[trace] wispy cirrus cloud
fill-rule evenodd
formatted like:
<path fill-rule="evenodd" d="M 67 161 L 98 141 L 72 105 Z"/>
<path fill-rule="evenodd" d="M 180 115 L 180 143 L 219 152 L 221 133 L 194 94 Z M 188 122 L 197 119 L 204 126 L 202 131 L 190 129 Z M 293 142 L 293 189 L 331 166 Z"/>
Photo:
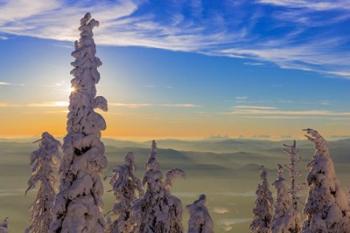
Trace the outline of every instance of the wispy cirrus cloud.
<path fill-rule="evenodd" d="M 246 59 L 245 63 L 249 65 L 264 65 L 271 62 L 282 68 L 294 69 L 324 73 L 328 76 L 350 78 L 350 62 L 348 45 L 350 41 L 349 33 L 343 30 L 350 22 L 350 5 L 347 1 L 331 0 L 308 1 L 304 0 L 273 0 L 237 1 L 233 2 L 228 0 L 218 1 L 209 9 L 205 8 L 205 0 L 177 2 L 166 1 L 158 2 L 150 1 L 120 0 L 115 2 L 104 0 L 96 2 L 90 1 L 71 2 L 54 0 L 20 1 L 8 0 L 0 3 L 0 33 L 28 36 L 65 41 L 74 41 L 77 37 L 77 23 L 82 15 L 90 10 L 95 18 L 101 21 L 101 25 L 96 31 L 96 41 L 100 44 L 116 46 L 139 46 L 198 53 L 217 56 L 223 56 Z"/>
<path fill-rule="evenodd" d="M 8 82 L 0 81 L 0 86 L 10 86 L 8 87 L 13 86 L 24 86 L 24 84 L 16 83 L 12 83 Z"/>
<path fill-rule="evenodd" d="M 123 107 L 133 109 L 143 108 L 148 107 L 158 107 L 177 108 L 197 108 L 201 106 L 199 105 L 198 105 L 190 103 L 170 103 L 172 104 L 166 103 L 157 104 L 153 103 L 125 103 L 111 102 L 113 103 L 109 103 L 109 106 L 119 107 Z"/>
<path fill-rule="evenodd" d="M 267 4 L 292 8 L 306 8 L 312 10 L 320 11 L 333 10 L 339 10 L 350 9 L 350 3 L 346 1 L 340 0 L 318 0 L 314 1 L 304 0 L 259 0 L 256 2 Z"/>
<path fill-rule="evenodd" d="M 318 109 L 314 110 L 299 110 L 281 109 L 276 107 L 266 106 L 241 105 L 240 105 L 234 106 L 233 111 L 226 113 L 231 115 L 242 116 L 253 118 L 277 119 L 283 119 L 281 118 L 291 119 L 296 118 L 294 119 L 307 118 L 327 118 L 346 119 L 350 119 L 350 112 L 342 112 Z"/>

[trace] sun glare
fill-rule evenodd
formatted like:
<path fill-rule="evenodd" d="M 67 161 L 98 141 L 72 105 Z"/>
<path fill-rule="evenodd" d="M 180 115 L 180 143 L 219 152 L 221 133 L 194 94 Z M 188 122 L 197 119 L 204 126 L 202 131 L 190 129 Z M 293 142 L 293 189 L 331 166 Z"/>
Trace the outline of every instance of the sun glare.
<path fill-rule="evenodd" d="M 73 85 L 72 87 L 71 85 L 70 90 L 71 93 L 76 91 L 77 90 Z"/>
<path fill-rule="evenodd" d="M 65 107 L 69 105 L 70 104 L 66 101 L 56 101 L 55 103 L 54 101 L 54 106 L 57 107 Z"/>

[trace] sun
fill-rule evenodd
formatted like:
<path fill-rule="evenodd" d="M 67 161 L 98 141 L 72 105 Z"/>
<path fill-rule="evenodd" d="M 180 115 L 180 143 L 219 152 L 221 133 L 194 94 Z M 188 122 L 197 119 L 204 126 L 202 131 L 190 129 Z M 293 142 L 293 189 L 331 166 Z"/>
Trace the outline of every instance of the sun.
<path fill-rule="evenodd" d="M 71 93 L 76 92 L 77 88 L 76 90 L 76 87 L 72 86 L 71 85 L 70 90 Z"/>

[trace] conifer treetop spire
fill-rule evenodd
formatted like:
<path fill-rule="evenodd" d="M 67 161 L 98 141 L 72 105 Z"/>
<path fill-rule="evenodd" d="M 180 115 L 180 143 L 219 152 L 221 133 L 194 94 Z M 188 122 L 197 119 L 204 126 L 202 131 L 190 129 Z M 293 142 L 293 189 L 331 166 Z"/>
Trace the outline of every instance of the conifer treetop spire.
<path fill-rule="evenodd" d="M 190 217 L 188 223 L 188 233 L 214 233 L 213 229 L 214 225 L 213 221 L 206 206 L 206 196 L 205 194 L 201 194 L 198 199 L 193 202 L 193 203 L 186 206 L 188 211 L 189 211 Z"/>
<path fill-rule="evenodd" d="M 157 159 L 157 144 L 155 140 L 152 141 L 152 142 L 150 155 L 147 163 L 146 164 L 146 169 L 149 170 L 159 171 L 160 170 L 160 166 L 159 163 Z"/>
<path fill-rule="evenodd" d="M 107 229 L 106 233 L 133 233 L 136 227 L 133 223 L 132 216 L 132 204 L 139 198 L 143 195 L 144 191 L 140 180 L 134 175 L 135 165 L 135 158 L 133 152 L 128 152 L 124 158 L 125 164 L 117 166 L 113 169 L 113 176 L 111 177 L 110 184 L 112 185 L 116 201 L 111 212 L 114 216 L 109 217 L 109 225 Z M 112 217 L 116 216 L 113 222 Z"/>
<path fill-rule="evenodd" d="M 136 225 L 136 233 L 183 233 L 182 224 L 182 207 L 181 200 L 171 194 L 170 189 L 174 178 L 180 176 L 184 176 L 184 172 L 180 169 L 173 169 L 166 173 L 165 180 L 157 159 L 156 141 L 152 141 L 151 151 L 146 166 L 146 171 L 143 178 L 143 185 L 146 186 L 146 192 L 141 198 L 134 203 L 133 208 L 131 221 Z"/>
<path fill-rule="evenodd" d="M 325 156 L 329 156 L 329 152 L 327 142 L 320 134 L 319 132 L 313 129 L 308 128 L 303 130 L 304 131 L 307 133 L 305 136 L 307 139 L 314 143 L 316 150 L 320 153 Z"/>
<path fill-rule="evenodd" d="M 28 187 L 25 193 L 34 188 L 39 183 L 39 188 L 35 199 L 31 207 L 31 213 L 30 226 L 26 230 L 27 233 L 47 233 L 51 222 L 53 218 L 52 210 L 56 193 L 55 186 L 57 181 L 56 176 L 62 153 L 61 148 L 61 143 L 50 134 L 48 132 L 44 132 L 39 140 L 38 140 L 33 143 L 39 142 L 39 148 L 31 153 L 30 163 L 32 170 L 32 174 L 28 182 Z"/>
<path fill-rule="evenodd" d="M 254 217 L 252 222 L 250 225 L 250 229 L 252 233 L 271 233 L 272 212 L 273 208 L 273 200 L 271 191 L 270 191 L 268 182 L 267 177 L 267 172 L 264 166 L 262 166 L 260 175 L 261 181 L 256 191 L 257 198 L 255 202 L 255 207 L 253 210 Z"/>
<path fill-rule="evenodd" d="M 93 36 L 93 28 L 99 25 L 99 22 L 92 18 L 89 12 L 80 20 L 80 36 L 79 40 L 75 42 L 75 49 L 71 54 L 75 59 L 71 64 L 73 67 L 71 73 L 74 77 L 71 82 L 74 91 L 71 92 L 69 100 L 67 127 L 67 134 L 64 139 L 63 150 L 64 154 L 60 169 L 61 175 L 61 181 L 60 190 L 56 198 L 54 210 L 55 214 L 55 218 L 50 227 L 50 232 L 55 233 L 103 233 L 105 225 L 102 210 L 102 206 L 103 184 L 100 176 L 103 169 L 107 167 L 107 159 L 105 155 L 105 147 L 101 140 L 101 131 L 106 129 L 106 123 L 103 117 L 94 110 L 98 108 L 104 111 L 108 111 L 107 100 L 101 96 L 96 96 L 96 85 L 100 79 L 100 75 L 97 68 L 103 64 L 96 55 L 96 48 Z"/>

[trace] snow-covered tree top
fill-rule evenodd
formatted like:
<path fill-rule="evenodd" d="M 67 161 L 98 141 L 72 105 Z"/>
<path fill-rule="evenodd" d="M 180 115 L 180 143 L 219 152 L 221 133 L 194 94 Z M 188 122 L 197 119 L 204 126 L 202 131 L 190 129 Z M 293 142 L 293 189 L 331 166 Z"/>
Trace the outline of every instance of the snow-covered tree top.
<path fill-rule="evenodd" d="M 201 194 L 198 199 L 193 202 L 193 203 L 186 206 L 189 212 L 190 216 L 188 224 L 188 233 L 214 233 L 213 228 L 214 226 L 213 221 L 206 206 L 206 196 L 203 194 Z"/>
<path fill-rule="evenodd" d="M 157 158 L 157 145 L 155 140 L 152 141 L 152 142 L 150 155 L 148 160 L 146 164 L 146 170 L 160 170 L 160 166 L 158 161 Z"/>
<path fill-rule="evenodd" d="M 113 188 L 114 194 L 117 200 L 113 207 L 112 213 L 116 216 L 113 222 L 112 220 L 112 216 L 108 216 L 108 227 L 106 233 L 133 233 L 136 226 L 133 221 L 132 216 L 132 204 L 139 198 L 144 194 L 142 185 L 140 180 L 134 175 L 135 165 L 135 158 L 133 152 L 128 152 L 124 158 L 125 163 L 121 165 L 116 166 L 113 170 L 113 175 L 110 182 Z"/>
<path fill-rule="evenodd" d="M 182 224 L 182 207 L 181 200 L 170 193 L 170 189 L 174 178 L 184 176 L 184 172 L 180 169 L 173 169 L 167 172 L 164 180 L 164 177 L 157 159 L 157 151 L 156 142 L 152 141 L 151 151 L 146 166 L 146 171 L 143 180 L 143 185 L 146 185 L 146 191 L 142 198 L 136 201 L 133 206 L 132 217 L 132 221 L 136 223 L 137 228 L 136 232 L 141 233 L 183 233 Z"/>
<path fill-rule="evenodd" d="M 260 175 L 261 181 L 256 191 L 257 198 L 255 202 L 255 207 L 253 210 L 254 218 L 250 226 L 250 228 L 251 232 L 256 233 L 270 233 L 271 231 L 272 212 L 273 208 L 273 200 L 271 191 L 270 191 L 268 182 L 267 177 L 267 173 L 266 169 L 262 166 Z"/>
<path fill-rule="evenodd" d="M 278 186 L 285 181 L 284 174 L 284 170 L 282 165 L 280 164 L 278 164 L 277 167 L 277 178 L 274 182 L 273 184 L 274 186 Z"/>
<path fill-rule="evenodd" d="M 40 142 L 39 149 L 35 150 L 31 155 L 30 163 L 32 168 L 32 175 L 28 182 L 28 187 L 26 193 L 31 189 L 34 188 L 36 183 L 40 181 L 46 186 L 53 186 L 56 181 L 55 177 L 52 174 L 56 168 L 59 160 L 60 162 L 62 153 L 61 148 L 61 143 L 57 140 L 50 134 L 47 132 L 42 133 L 41 138 L 33 143 Z"/>
<path fill-rule="evenodd" d="M 283 144 L 283 151 L 290 155 L 292 154 L 295 155 L 297 154 L 296 140 L 293 140 L 293 144 L 291 145 Z"/>
<path fill-rule="evenodd" d="M 131 201 L 135 200 L 137 197 L 135 192 L 137 191 L 139 195 L 142 195 L 143 193 L 141 182 L 134 174 L 135 168 L 135 158 L 133 152 L 128 152 L 124 158 L 125 164 L 117 166 L 113 169 L 113 175 L 110 181 L 110 183 L 112 186 L 115 194 L 117 198 L 122 198 L 123 202 L 125 198 Z"/>
<path fill-rule="evenodd" d="M 329 152 L 327 142 L 319 133 L 319 132 L 313 129 L 308 128 L 303 130 L 307 133 L 305 136 L 307 139 L 314 143 L 315 147 L 315 148 L 320 154 L 325 156 L 329 156 Z"/>

